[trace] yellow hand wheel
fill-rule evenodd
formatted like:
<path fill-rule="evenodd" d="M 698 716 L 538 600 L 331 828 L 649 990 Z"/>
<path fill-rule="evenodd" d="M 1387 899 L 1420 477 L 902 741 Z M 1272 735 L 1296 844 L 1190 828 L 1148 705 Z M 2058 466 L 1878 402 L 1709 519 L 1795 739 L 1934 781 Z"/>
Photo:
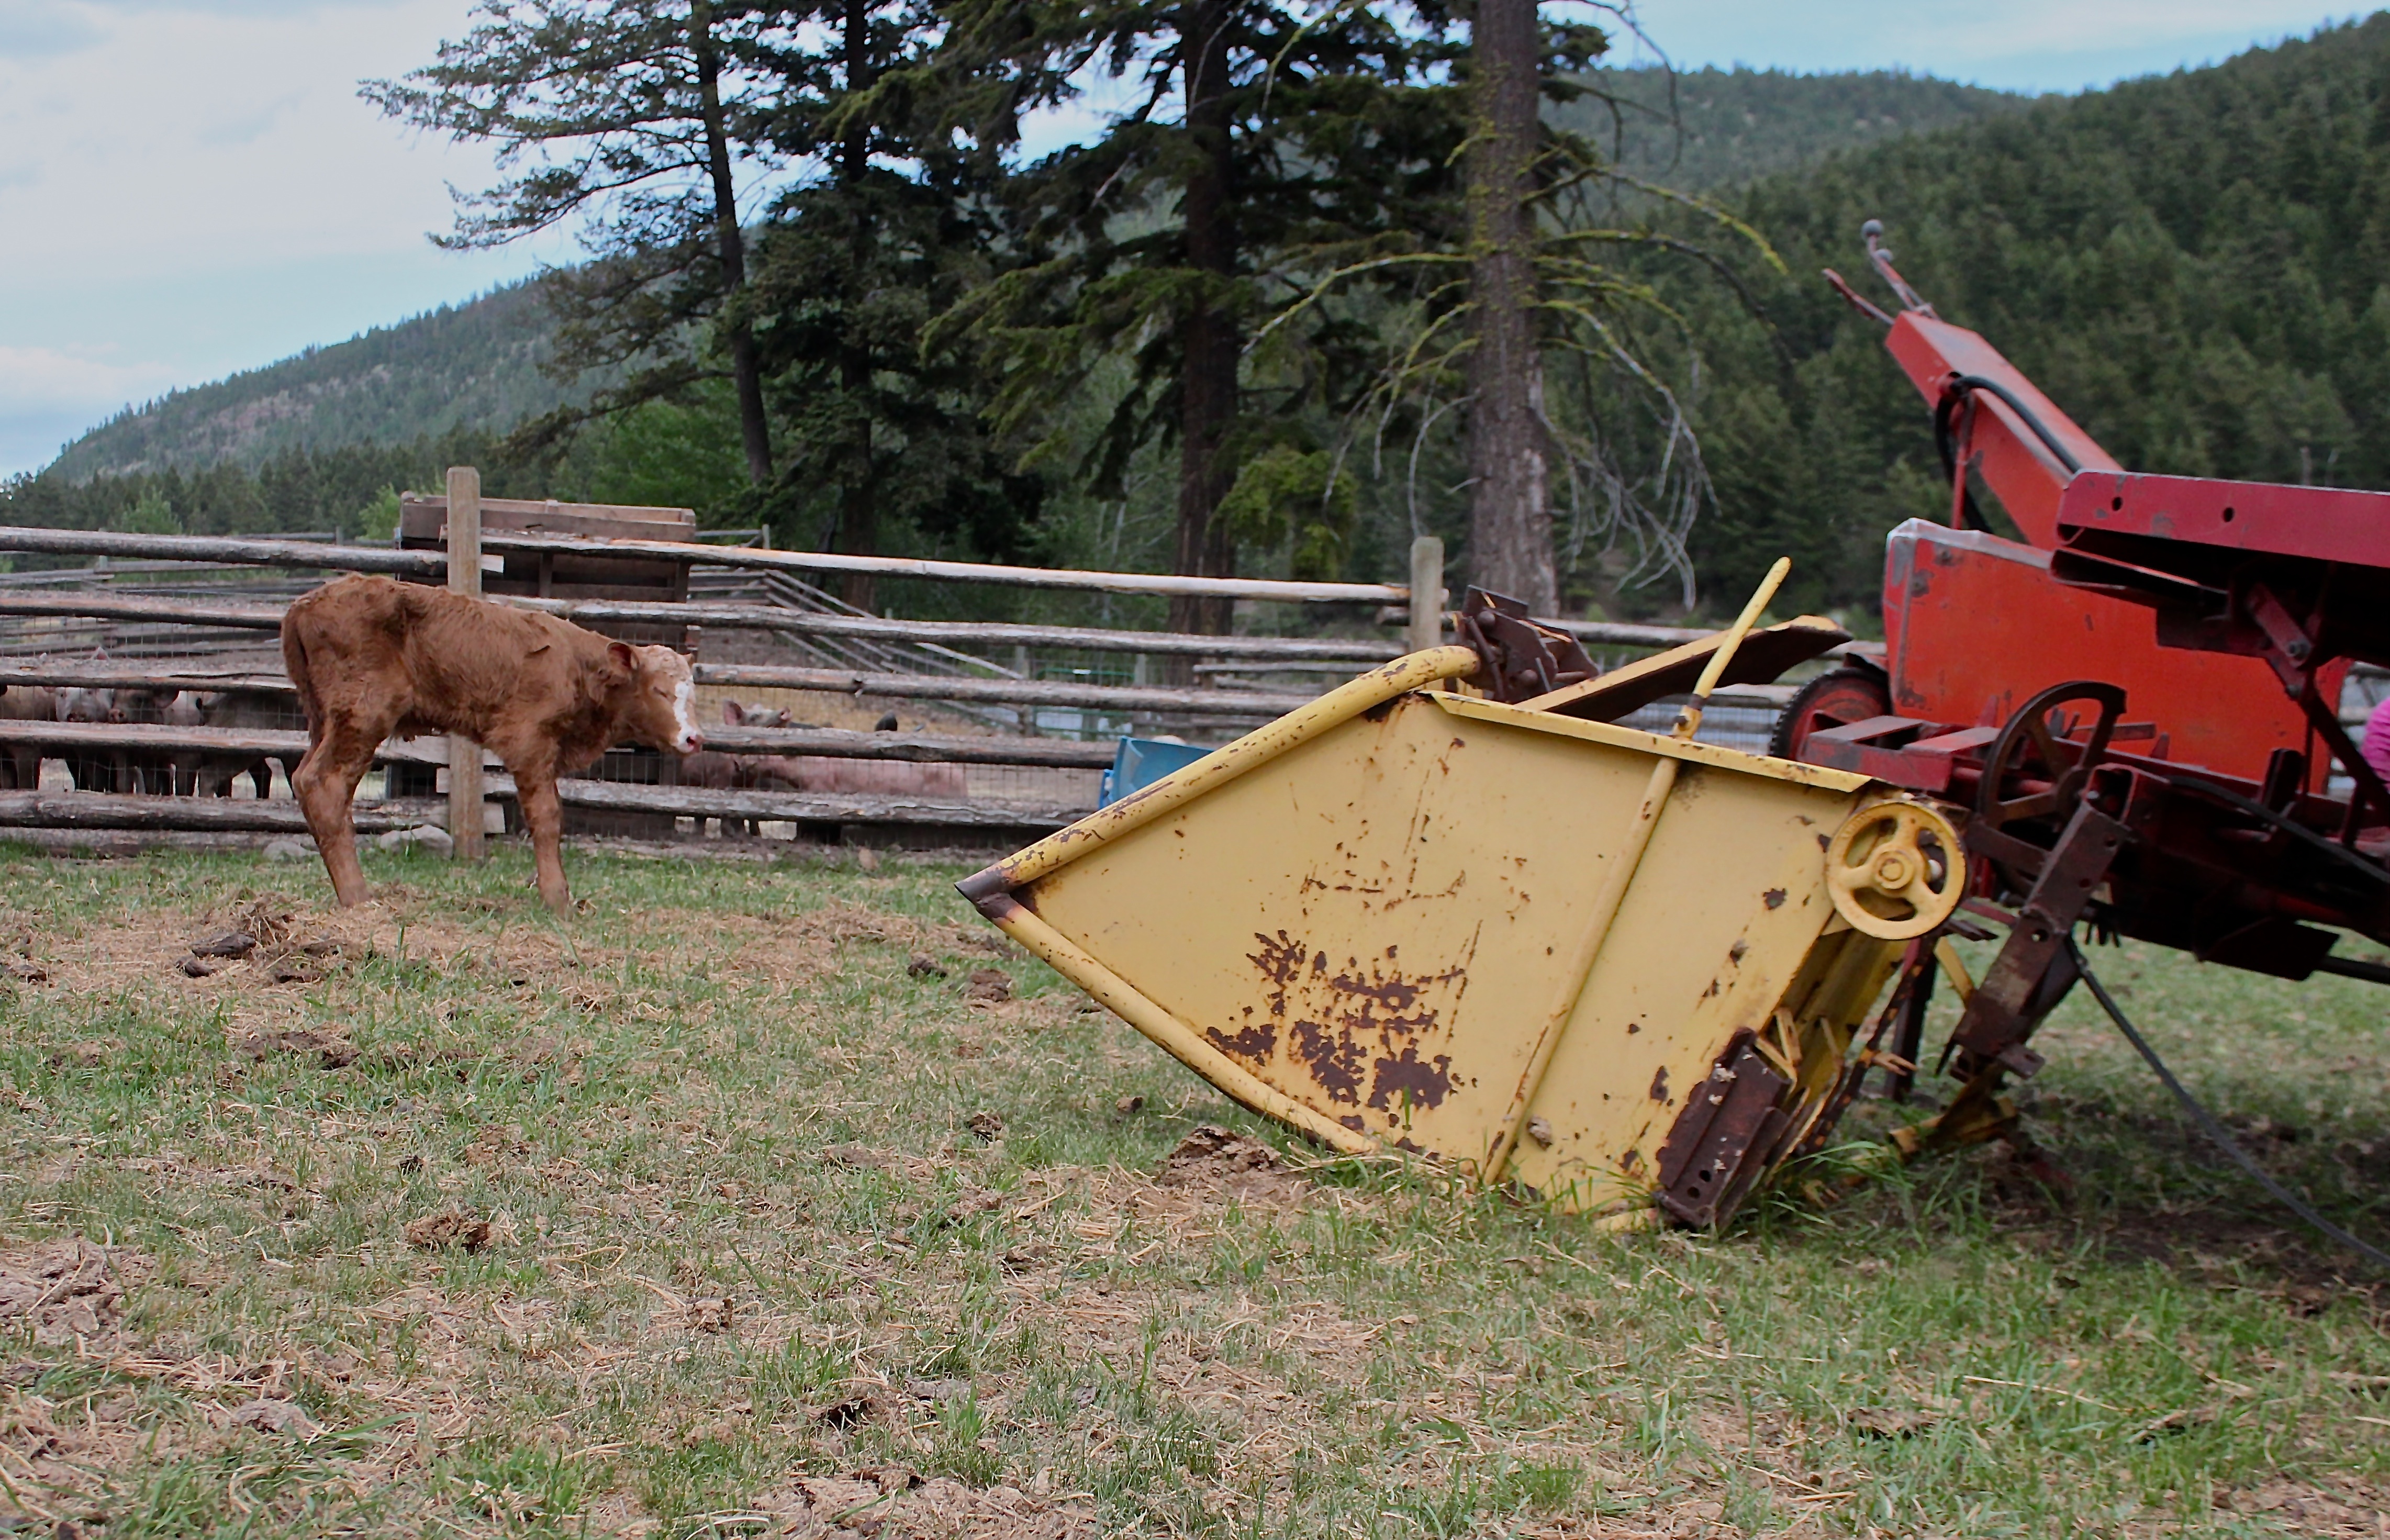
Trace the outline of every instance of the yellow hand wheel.
<path fill-rule="evenodd" d="M 1838 913 L 1862 933 L 1884 940 L 1908 940 L 1925 934 L 1942 923 L 1955 909 L 1965 892 L 1965 864 L 1957 829 L 1942 813 L 1924 802 L 1897 799 L 1874 802 L 1851 815 L 1830 841 L 1825 856 L 1826 875 L 1831 900 Z"/>

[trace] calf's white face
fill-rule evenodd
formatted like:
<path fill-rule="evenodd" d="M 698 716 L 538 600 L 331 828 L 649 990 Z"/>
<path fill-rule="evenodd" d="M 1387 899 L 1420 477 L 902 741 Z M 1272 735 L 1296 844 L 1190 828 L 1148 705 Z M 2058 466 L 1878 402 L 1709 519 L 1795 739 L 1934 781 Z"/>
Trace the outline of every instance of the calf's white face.
<path fill-rule="evenodd" d="M 693 674 L 687 659 L 660 644 L 634 648 L 618 640 L 609 646 L 613 666 L 623 670 L 607 688 L 628 692 L 616 697 L 619 726 L 623 738 L 686 755 L 699 751 L 704 744 L 695 718 Z"/>

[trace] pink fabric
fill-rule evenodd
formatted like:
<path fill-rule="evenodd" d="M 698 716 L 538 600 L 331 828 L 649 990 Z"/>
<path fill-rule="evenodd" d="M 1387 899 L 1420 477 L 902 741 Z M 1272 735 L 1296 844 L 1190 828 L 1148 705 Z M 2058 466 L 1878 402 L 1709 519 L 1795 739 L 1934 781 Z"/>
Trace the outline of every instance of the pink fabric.
<path fill-rule="evenodd" d="M 2368 720 L 2361 745 L 2362 757 L 2386 783 L 2390 783 L 2390 701 L 2385 701 L 2374 711 Z"/>

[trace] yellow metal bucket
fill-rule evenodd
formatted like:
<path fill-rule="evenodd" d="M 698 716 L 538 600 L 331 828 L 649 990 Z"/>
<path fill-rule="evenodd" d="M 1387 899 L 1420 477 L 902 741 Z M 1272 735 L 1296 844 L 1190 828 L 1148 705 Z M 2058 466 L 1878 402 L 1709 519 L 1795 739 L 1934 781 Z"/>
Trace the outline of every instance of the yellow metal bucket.
<path fill-rule="evenodd" d="M 1689 1223 L 1713 1223 L 1799 1140 L 1848 1082 L 1853 1034 L 1899 961 L 1902 941 L 1856 929 L 1838 908 L 1827 853 L 1838 833 L 1887 800 L 1863 776 L 1429 687 L 1477 667 L 1470 649 L 1446 647 L 1400 659 L 972 877 L 960 889 L 1005 931 L 1238 1101 L 1342 1150 L 1411 1150 L 1587 1212 L 1662 1208 Z"/>

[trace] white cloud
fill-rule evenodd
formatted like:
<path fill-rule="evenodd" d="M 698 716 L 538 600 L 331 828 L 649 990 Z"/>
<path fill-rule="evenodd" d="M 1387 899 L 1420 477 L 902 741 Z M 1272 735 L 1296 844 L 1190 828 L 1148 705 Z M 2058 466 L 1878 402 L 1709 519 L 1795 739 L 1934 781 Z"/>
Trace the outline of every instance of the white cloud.
<path fill-rule="evenodd" d="M 155 362 L 122 364 L 45 347 L 17 347 L 0 343 L 0 415 L 67 410 L 105 416 L 120 406 L 152 398 L 175 383 L 176 372 L 171 366 Z"/>
<path fill-rule="evenodd" d="M 19 379 L 66 382 L 96 419 L 128 400 L 218 377 L 479 291 L 572 254 L 565 243 L 460 257 L 433 250 L 424 237 L 453 219 L 446 186 L 483 186 L 493 174 L 487 152 L 422 136 L 383 118 L 355 94 L 358 81 L 418 69 L 471 23 L 470 0 L 0 0 L 0 369 Z M 1 431 L 0 474 L 46 461 L 57 441 Z M 0 378 L 0 402 L 22 400 L 25 388 Z"/>

